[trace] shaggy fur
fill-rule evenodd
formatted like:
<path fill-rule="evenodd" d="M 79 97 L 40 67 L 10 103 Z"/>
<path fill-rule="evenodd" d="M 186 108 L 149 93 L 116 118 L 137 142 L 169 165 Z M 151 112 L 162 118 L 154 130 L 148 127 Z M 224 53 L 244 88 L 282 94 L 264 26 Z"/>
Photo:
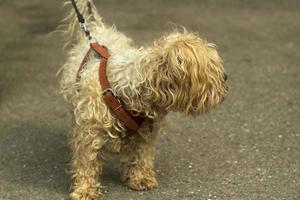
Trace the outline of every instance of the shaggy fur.
<path fill-rule="evenodd" d="M 103 157 L 103 152 L 107 150 L 120 153 L 122 168 L 122 180 L 126 181 L 129 187 L 135 190 L 146 190 L 158 186 L 155 176 L 154 163 L 154 142 L 163 124 L 165 116 L 169 111 L 176 111 L 195 116 L 208 112 L 223 100 L 227 92 L 222 63 L 214 44 L 206 42 L 195 34 L 186 31 L 180 32 L 173 32 L 162 37 L 154 42 L 153 46 L 146 48 L 137 48 L 133 46 L 131 40 L 122 33 L 118 32 L 114 27 L 110 27 L 103 23 L 102 19 L 96 10 L 92 0 L 77 0 L 79 8 L 87 19 L 87 23 L 94 38 L 100 43 L 108 47 L 111 56 L 108 61 L 107 68 L 107 76 L 112 88 L 117 96 L 121 98 L 129 110 L 143 114 L 146 118 L 137 134 L 130 137 L 123 137 L 126 130 L 123 124 L 116 119 L 102 98 L 102 93 L 99 83 L 98 76 L 99 58 L 92 53 L 90 59 L 81 75 L 81 81 L 75 82 L 76 74 L 84 55 L 90 48 L 78 24 L 73 9 L 66 20 L 65 34 L 70 38 L 68 42 L 71 46 L 66 64 L 62 67 L 61 80 L 61 89 L 63 94 L 72 107 L 73 121 L 73 128 L 70 135 L 70 146 L 72 153 L 71 163 L 73 178 L 71 200 L 98 200 L 101 196 L 99 177 L 102 171 Z"/>

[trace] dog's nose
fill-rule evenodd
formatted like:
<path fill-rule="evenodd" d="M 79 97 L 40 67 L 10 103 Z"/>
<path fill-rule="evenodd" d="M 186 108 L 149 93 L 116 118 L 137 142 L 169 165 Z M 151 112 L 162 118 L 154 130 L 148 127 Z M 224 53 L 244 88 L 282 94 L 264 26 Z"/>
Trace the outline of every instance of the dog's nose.
<path fill-rule="evenodd" d="M 228 77 L 228 76 L 225 72 L 224 74 L 224 80 L 226 81 Z"/>

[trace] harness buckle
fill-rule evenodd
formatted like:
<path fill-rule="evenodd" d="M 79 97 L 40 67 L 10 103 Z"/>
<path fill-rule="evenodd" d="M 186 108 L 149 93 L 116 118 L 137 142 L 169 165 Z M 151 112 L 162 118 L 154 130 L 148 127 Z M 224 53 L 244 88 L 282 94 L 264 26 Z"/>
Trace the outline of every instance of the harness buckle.
<path fill-rule="evenodd" d="M 113 88 L 108 87 L 110 88 L 105 89 L 102 93 L 102 95 L 104 95 L 108 92 L 111 92 L 115 98 L 116 97 L 117 97 L 112 89 Z"/>
<path fill-rule="evenodd" d="M 118 102 L 119 104 L 120 105 L 116 107 L 113 111 L 114 112 L 120 109 L 122 106 L 121 100 L 118 98 L 112 89 L 113 88 L 108 88 L 104 90 L 102 94 L 103 95 L 105 95 L 107 92 L 111 92 L 112 94 Z"/>

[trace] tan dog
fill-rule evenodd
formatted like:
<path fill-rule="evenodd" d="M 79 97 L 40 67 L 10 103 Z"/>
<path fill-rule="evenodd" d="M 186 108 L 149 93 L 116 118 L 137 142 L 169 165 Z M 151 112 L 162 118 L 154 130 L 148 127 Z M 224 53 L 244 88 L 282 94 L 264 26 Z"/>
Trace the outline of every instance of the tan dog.
<path fill-rule="evenodd" d="M 104 150 L 109 150 L 121 153 L 122 179 L 127 182 L 129 187 L 136 190 L 146 190 L 158 186 L 155 176 L 154 163 L 154 142 L 162 126 L 166 114 L 170 111 L 176 111 L 195 116 L 206 113 L 222 101 L 227 94 L 226 77 L 221 60 L 213 44 L 199 38 L 196 34 L 185 31 L 181 32 L 173 32 L 160 38 L 154 42 L 153 46 L 146 48 L 137 48 L 132 45 L 131 40 L 114 28 L 105 25 L 96 10 L 92 0 L 77 0 L 78 7 L 86 18 L 90 29 L 96 40 L 107 47 L 111 56 L 108 60 L 107 67 L 107 77 L 114 93 L 121 99 L 128 110 L 142 114 L 146 118 L 136 134 L 129 137 L 122 137 L 126 131 L 126 127 L 118 120 L 104 101 L 98 78 L 99 58 L 92 53 L 82 73 L 80 81 L 76 82 L 76 75 L 81 62 L 89 47 L 78 25 L 73 11 L 67 18 L 67 24 L 66 35 L 71 36 L 72 47 L 69 53 L 67 61 L 62 70 L 61 81 L 61 91 L 73 108 L 73 128 L 70 139 L 70 145 L 72 153 L 72 158 L 71 162 L 73 177 L 71 200 L 96 200 L 101 198 L 99 175 L 101 174 L 103 162 L 102 158 Z"/>

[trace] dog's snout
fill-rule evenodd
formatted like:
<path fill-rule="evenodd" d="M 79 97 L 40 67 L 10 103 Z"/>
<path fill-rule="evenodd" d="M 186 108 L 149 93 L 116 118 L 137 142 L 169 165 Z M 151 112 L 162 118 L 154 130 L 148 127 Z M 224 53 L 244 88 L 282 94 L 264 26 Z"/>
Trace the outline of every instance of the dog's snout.
<path fill-rule="evenodd" d="M 228 77 L 228 76 L 225 72 L 224 74 L 224 80 L 226 81 Z"/>

